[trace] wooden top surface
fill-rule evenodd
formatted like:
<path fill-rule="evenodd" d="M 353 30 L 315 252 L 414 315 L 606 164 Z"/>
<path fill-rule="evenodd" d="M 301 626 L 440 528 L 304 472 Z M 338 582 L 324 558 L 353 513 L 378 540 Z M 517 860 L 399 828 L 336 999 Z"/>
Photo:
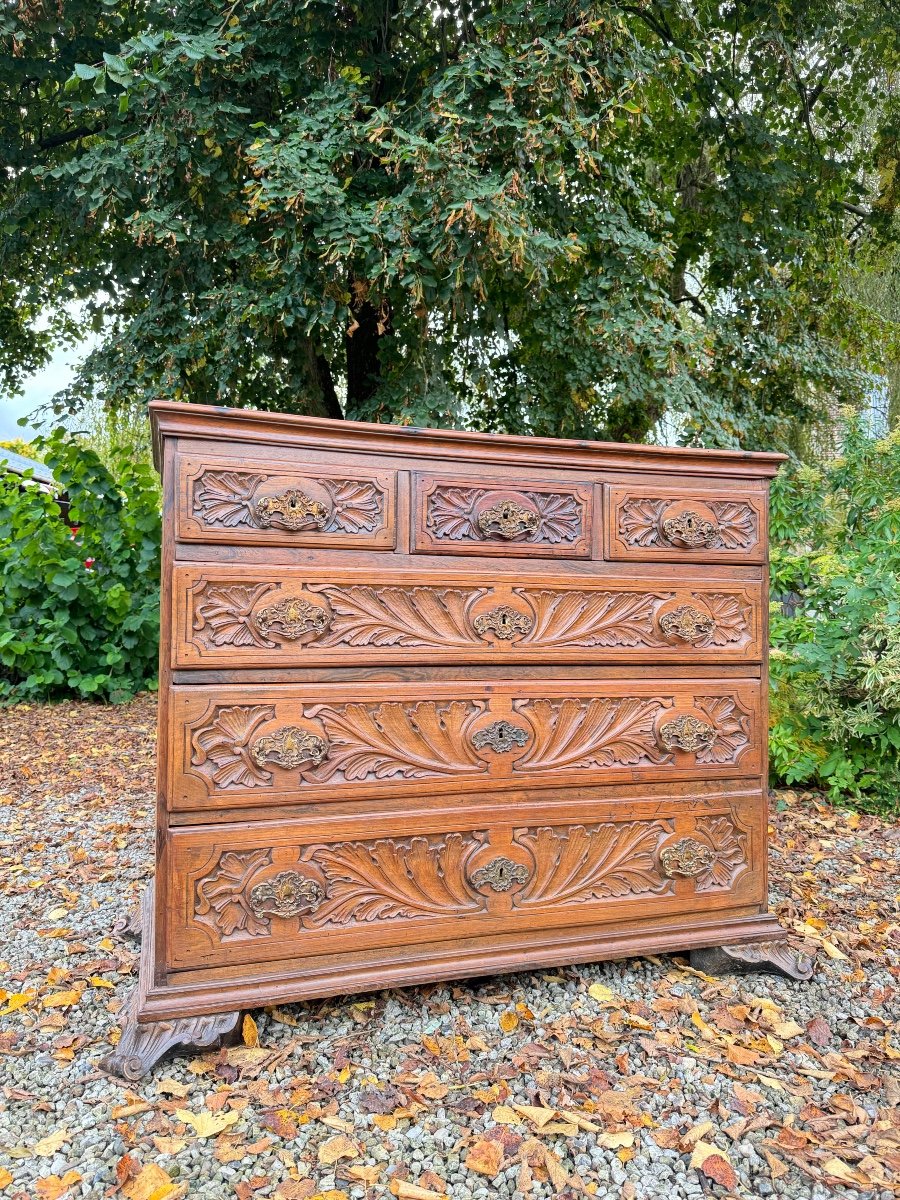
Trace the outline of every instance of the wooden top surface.
<path fill-rule="evenodd" d="M 306 445 L 320 449 L 420 458 L 431 457 L 534 466 L 559 466 L 580 469 L 608 468 L 633 471 L 657 471 L 671 469 L 761 478 L 774 476 L 787 458 L 784 454 L 714 449 L 700 449 L 499 434 L 491 434 L 352 421 L 344 421 L 235 408 L 156 400 L 149 405 L 153 432 L 154 460 L 158 469 L 162 466 L 161 443 L 164 436 L 234 442 L 239 440 L 270 446 L 296 447 Z"/>

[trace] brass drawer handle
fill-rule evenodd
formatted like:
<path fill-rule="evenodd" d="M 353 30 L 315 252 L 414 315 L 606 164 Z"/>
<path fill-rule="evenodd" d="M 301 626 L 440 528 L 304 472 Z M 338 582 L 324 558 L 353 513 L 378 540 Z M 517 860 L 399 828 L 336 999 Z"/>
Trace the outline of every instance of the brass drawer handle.
<path fill-rule="evenodd" d="M 254 618 L 256 624 L 265 638 L 274 635 L 289 640 L 296 640 L 311 632 L 316 637 L 328 630 L 332 617 L 325 608 L 312 603 L 304 597 L 288 597 L 259 611 Z"/>
<path fill-rule="evenodd" d="M 473 734 L 471 740 L 473 746 L 477 749 L 483 749 L 487 747 L 498 753 L 505 753 L 525 746 L 529 736 L 526 729 L 505 720 L 498 720 Z"/>
<path fill-rule="evenodd" d="M 716 628 L 716 623 L 711 615 L 704 613 L 690 605 L 682 605 L 663 614 L 659 619 L 660 628 L 667 637 L 676 638 L 689 643 L 696 643 L 710 636 Z"/>
<path fill-rule="evenodd" d="M 249 898 L 250 907 L 255 916 L 262 918 L 271 916 L 284 917 L 296 916 L 306 912 L 315 912 L 325 898 L 325 891 L 319 883 L 296 872 L 288 870 L 281 872 L 271 879 L 252 887 Z"/>
<path fill-rule="evenodd" d="M 478 889 L 486 886 L 499 893 L 509 891 L 514 885 L 527 883 L 531 877 L 531 873 L 525 865 L 501 856 L 493 859 L 489 863 L 473 872 L 469 881 Z"/>
<path fill-rule="evenodd" d="M 694 510 L 686 509 L 674 517 L 663 519 L 662 530 L 665 539 L 674 545 L 690 549 L 711 546 L 716 539 L 719 531 L 715 523 L 706 519 Z"/>
<path fill-rule="evenodd" d="M 264 768 L 273 765 L 289 769 L 297 768 L 305 764 L 318 765 L 326 759 L 331 749 L 330 744 L 323 738 L 306 730 L 288 725 L 272 735 L 266 735 L 255 740 L 250 749 L 250 757 L 256 765 Z"/>
<path fill-rule="evenodd" d="M 716 856 L 712 849 L 692 838 L 685 838 L 661 850 L 660 859 L 663 874 L 668 877 L 679 877 L 696 878 L 713 866 Z"/>
<path fill-rule="evenodd" d="M 274 523 L 289 530 L 296 531 L 309 528 L 323 529 L 328 519 L 328 511 L 322 503 L 313 499 L 300 489 L 292 488 L 270 497 L 263 497 L 256 502 L 256 517 L 260 527 L 269 528 Z"/>
<path fill-rule="evenodd" d="M 663 746 L 669 751 L 678 750 L 689 752 L 698 752 L 709 748 L 715 740 L 718 732 L 714 726 L 691 715 L 683 715 L 661 725 L 659 731 L 659 738 Z"/>
<path fill-rule="evenodd" d="M 537 531 L 540 519 L 536 511 L 518 504 L 514 500 L 505 499 L 482 511 L 477 518 L 477 524 L 484 537 L 498 536 L 506 540 L 511 540 L 525 534 L 532 534 Z"/>

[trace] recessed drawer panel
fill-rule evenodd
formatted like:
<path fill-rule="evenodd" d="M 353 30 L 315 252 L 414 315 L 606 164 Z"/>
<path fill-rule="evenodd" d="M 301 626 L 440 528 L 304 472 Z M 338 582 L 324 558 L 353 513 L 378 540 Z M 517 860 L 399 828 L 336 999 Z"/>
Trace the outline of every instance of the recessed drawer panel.
<path fill-rule="evenodd" d="M 195 810 L 426 795 L 437 805 L 439 796 L 478 788 L 488 791 L 529 787 L 548 788 L 629 781 L 711 777 L 761 772 L 760 682 L 751 680 L 645 681 L 555 680 L 485 682 L 373 683 L 173 688 L 171 710 L 173 748 L 169 801 L 174 809 Z"/>
<path fill-rule="evenodd" d="M 764 805 L 757 785 L 756 794 L 719 794 L 686 807 L 679 798 L 622 804 L 575 804 L 556 799 L 543 809 L 524 805 L 498 814 L 474 802 L 452 813 L 420 813 L 414 822 L 391 818 L 294 821 L 172 830 L 169 836 L 167 911 L 171 916 L 169 967 L 192 968 L 401 946 L 516 931 L 640 919 L 655 912 L 668 916 L 763 901 L 763 877 L 751 868 L 764 836 Z"/>
<path fill-rule="evenodd" d="M 500 479 L 449 478 L 428 473 L 413 473 L 414 516 L 412 548 L 414 552 L 476 556 L 589 558 L 591 553 L 592 488 L 589 483 L 519 481 Z"/>
<path fill-rule="evenodd" d="M 346 666 L 405 663 L 644 662 L 702 663 L 760 661 L 762 584 L 741 582 L 691 583 L 681 578 L 610 580 L 588 575 L 577 581 L 569 575 L 518 575 L 514 581 L 498 583 L 496 573 L 468 574 L 394 572 L 390 575 L 326 568 L 225 566 L 206 564 L 176 567 L 173 588 L 174 666 L 222 668 Z"/>
<path fill-rule="evenodd" d="M 660 486 L 649 482 L 645 485 L 605 485 L 605 556 L 612 560 L 730 563 L 762 563 L 767 558 L 766 497 L 764 489 L 728 490 L 708 486 L 676 487 Z"/>
<path fill-rule="evenodd" d="M 392 550 L 396 541 L 396 474 L 349 464 L 345 469 L 332 465 L 300 464 L 295 467 L 272 460 L 248 466 L 248 457 L 229 459 L 206 456 L 178 456 L 177 463 L 176 537 L 181 540 L 254 545 L 313 546 Z"/>

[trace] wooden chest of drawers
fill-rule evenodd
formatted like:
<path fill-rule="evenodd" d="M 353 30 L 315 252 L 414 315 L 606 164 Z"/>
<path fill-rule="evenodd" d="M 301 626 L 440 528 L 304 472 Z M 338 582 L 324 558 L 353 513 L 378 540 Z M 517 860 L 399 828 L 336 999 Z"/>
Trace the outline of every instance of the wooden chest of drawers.
<path fill-rule="evenodd" d="M 551 441 L 356 424 L 162 403 L 152 410 L 164 497 L 157 874 L 144 906 L 142 976 L 109 1069 L 134 1078 L 174 1044 L 211 1044 L 234 1031 L 241 1008 L 369 988 L 646 952 L 693 950 L 704 967 L 769 965 L 801 976 L 766 908 L 766 619 L 767 489 L 781 456 Z"/>

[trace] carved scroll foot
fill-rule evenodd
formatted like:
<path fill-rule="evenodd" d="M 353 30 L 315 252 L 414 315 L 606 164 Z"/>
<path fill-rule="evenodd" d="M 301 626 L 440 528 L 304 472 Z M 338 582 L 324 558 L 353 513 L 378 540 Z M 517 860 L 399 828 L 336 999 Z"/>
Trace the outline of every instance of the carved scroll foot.
<path fill-rule="evenodd" d="M 143 935 L 143 922 L 142 918 L 143 904 L 139 903 L 128 915 L 122 918 L 114 924 L 113 931 L 132 941 L 140 943 Z"/>
<path fill-rule="evenodd" d="M 125 1010 L 120 1041 L 114 1049 L 99 1062 L 100 1070 L 126 1081 L 137 1081 L 169 1052 L 175 1050 L 207 1050 L 234 1043 L 240 1036 L 241 1012 L 233 1012 L 173 1020 L 138 1023 L 133 1014 L 133 1002 Z"/>
<path fill-rule="evenodd" d="M 809 980 L 813 974 L 813 958 L 799 955 L 790 948 L 786 940 L 779 940 L 690 950 L 691 966 L 706 973 L 715 975 L 728 974 L 769 973 L 800 981 Z"/>

